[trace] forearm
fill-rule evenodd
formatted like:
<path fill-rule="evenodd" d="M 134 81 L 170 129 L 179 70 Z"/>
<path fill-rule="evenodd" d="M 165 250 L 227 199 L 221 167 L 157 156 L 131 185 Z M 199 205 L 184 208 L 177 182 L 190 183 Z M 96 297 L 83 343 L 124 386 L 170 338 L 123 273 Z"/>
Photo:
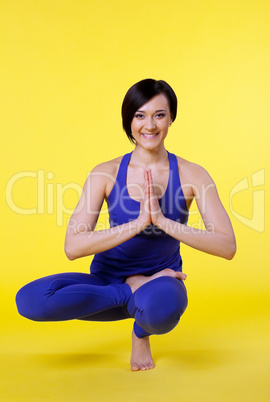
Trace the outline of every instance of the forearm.
<path fill-rule="evenodd" d="M 75 232 L 68 228 L 65 243 L 65 252 L 68 258 L 72 260 L 82 257 L 91 255 L 102 252 L 117 246 L 133 237 L 144 229 L 145 229 L 145 225 L 138 219 L 132 221 L 112 228 L 98 231 L 88 231 L 73 233 Z"/>
<path fill-rule="evenodd" d="M 182 224 L 165 218 L 160 221 L 158 226 L 165 232 L 171 236 L 175 238 L 181 242 L 191 247 L 201 251 L 228 259 L 232 259 L 236 251 L 236 245 L 235 238 L 233 233 L 228 234 L 216 231 L 214 229 L 208 230 L 202 230 L 188 226 Z"/>

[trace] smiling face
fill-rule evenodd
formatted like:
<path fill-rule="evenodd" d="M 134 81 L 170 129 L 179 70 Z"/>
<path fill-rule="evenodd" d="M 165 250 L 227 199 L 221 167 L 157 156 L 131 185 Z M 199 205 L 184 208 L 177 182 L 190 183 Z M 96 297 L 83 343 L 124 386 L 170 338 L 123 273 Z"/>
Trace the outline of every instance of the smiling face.
<path fill-rule="evenodd" d="M 164 94 L 160 94 L 155 96 L 149 101 L 139 108 L 136 112 L 131 123 L 131 130 L 137 146 L 139 145 L 149 150 L 156 148 L 161 145 L 162 145 L 167 135 L 168 129 L 172 121 L 169 105 L 167 98 Z"/>

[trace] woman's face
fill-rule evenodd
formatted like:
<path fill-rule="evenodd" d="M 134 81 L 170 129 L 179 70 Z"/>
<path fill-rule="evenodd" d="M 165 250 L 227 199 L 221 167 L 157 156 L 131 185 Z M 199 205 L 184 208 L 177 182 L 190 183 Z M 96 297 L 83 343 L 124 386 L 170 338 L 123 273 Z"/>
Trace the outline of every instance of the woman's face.
<path fill-rule="evenodd" d="M 136 145 L 139 145 L 149 150 L 157 148 L 161 143 L 162 145 L 167 135 L 168 129 L 172 121 L 169 105 L 167 98 L 164 94 L 160 94 L 155 96 L 149 101 L 139 108 L 135 114 L 131 123 L 131 129 L 133 137 L 136 141 Z"/>

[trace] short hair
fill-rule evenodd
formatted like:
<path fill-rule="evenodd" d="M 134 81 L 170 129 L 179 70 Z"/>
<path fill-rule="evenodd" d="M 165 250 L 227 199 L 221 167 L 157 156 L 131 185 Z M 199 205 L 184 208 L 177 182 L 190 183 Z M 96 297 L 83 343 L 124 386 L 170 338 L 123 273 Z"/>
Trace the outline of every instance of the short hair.
<path fill-rule="evenodd" d="M 135 143 L 135 139 L 132 135 L 131 128 L 131 123 L 137 110 L 155 96 L 160 94 L 164 94 L 168 100 L 172 121 L 174 121 L 176 117 L 177 113 L 177 98 L 175 93 L 168 83 L 162 80 L 144 79 L 134 84 L 127 92 L 124 98 L 122 105 L 122 122 L 123 128 L 127 135 L 127 136 L 132 143 Z"/>

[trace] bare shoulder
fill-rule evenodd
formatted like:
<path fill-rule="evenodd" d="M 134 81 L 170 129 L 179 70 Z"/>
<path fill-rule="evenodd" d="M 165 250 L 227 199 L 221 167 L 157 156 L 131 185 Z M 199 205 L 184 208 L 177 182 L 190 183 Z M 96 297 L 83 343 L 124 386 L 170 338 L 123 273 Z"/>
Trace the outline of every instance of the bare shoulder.
<path fill-rule="evenodd" d="M 106 201 L 111 191 L 114 186 L 118 171 L 123 156 L 121 156 L 111 160 L 101 163 L 94 167 L 90 173 L 89 178 L 92 182 L 93 183 L 94 181 L 96 186 L 102 186 L 104 193 Z"/>
<path fill-rule="evenodd" d="M 120 165 L 121 159 L 122 161 L 123 156 L 120 156 L 116 158 L 109 161 L 103 162 L 97 165 L 92 169 L 91 173 L 98 174 L 98 173 L 102 174 L 107 173 L 107 174 L 112 176 L 116 176 Z"/>
<path fill-rule="evenodd" d="M 182 184 L 186 184 L 189 183 L 192 187 L 195 186 L 197 187 L 203 185 L 214 184 L 213 180 L 207 170 L 200 165 L 177 156 L 178 165 L 180 178 Z"/>

